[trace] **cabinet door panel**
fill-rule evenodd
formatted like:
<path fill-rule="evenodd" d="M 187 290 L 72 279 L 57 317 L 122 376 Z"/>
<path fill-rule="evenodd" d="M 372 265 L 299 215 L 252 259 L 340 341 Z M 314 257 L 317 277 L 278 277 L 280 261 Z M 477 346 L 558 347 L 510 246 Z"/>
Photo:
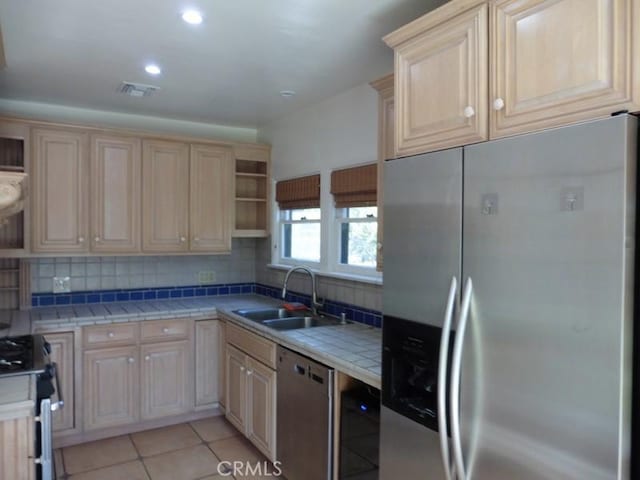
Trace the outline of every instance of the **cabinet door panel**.
<path fill-rule="evenodd" d="M 196 145 L 191 146 L 190 217 L 190 247 L 192 251 L 204 251 L 220 253 L 231 251 L 232 213 L 232 202 L 233 170 L 234 162 L 231 148 Z"/>
<path fill-rule="evenodd" d="M 104 136 L 91 136 L 91 172 L 92 252 L 135 252 L 140 250 L 141 145 L 139 139 L 122 137 Z"/>
<path fill-rule="evenodd" d="M 226 375 L 227 371 L 226 364 L 226 321 L 219 321 L 219 328 L 218 351 L 218 380 L 219 402 L 222 406 L 226 406 Z"/>
<path fill-rule="evenodd" d="M 139 391 L 139 380 L 137 360 L 137 347 L 123 347 L 85 352 L 83 378 L 84 388 L 85 430 L 94 429 L 134 423 L 138 419 Z"/>
<path fill-rule="evenodd" d="M 188 250 L 189 220 L 188 216 L 189 194 L 189 145 L 180 143 L 155 141 L 143 141 L 143 251 L 148 252 L 179 252 Z"/>
<path fill-rule="evenodd" d="M 276 431 L 275 427 L 276 413 L 276 372 L 248 357 L 247 363 L 248 371 L 247 377 L 248 381 L 247 389 L 248 407 L 247 436 L 270 460 L 275 460 L 276 440 Z"/>
<path fill-rule="evenodd" d="M 226 418 L 239 430 L 244 433 L 246 430 L 246 387 L 247 382 L 246 377 L 246 355 L 227 343 L 226 348 L 226 412 Z"/>
<path fill-rule="evenodd" d="M 193 383 L 189 379 L 189 372 L 193 375 L 189 358 L 189 348 L 190 342 L 185 341 L 145 345 L 141 346 L 142 365 L 141 369 L 142 383 L 142 419 L 148 419 L 184 413 L 190 410 L 192 406 L 192 397 L 191 390 Z"/>
<path fill-rule="evenodd" d="M 88 218 L 87 197 L 88 168 L 86 152 L 87 135 L 83 133 L 35 128 L 32 132 L 33 144 L 32 183 L 32 247 L 34 252 L 78 253 L 87 251 Z"/>
<path fill-rule="evenodd" d="M 504 0 L 496 3 L 492 16 L 492 49 L 494 61 L 492 67 L 491 101 L 501 99 L 505 106 L 498 110 L 493 109 L 491 136 L 497 137 L 535 130 L 608 115 L 617 110 L 626 109 L 633 111 L 640 109 L 640 87 L 637 66 L 634 71 L 632 60 L 638 56 L 640 48 L 637 41 L 632 39 L 632 28 L 640 23 L 640 6 L 633 0 L 522 0 L 517 2 Z"/>
<path fill-rule="evenodd" d="M 196 377 L 196 406 L 212 405 L 219 401 L 219 352 L 220 322 L 216 320 L 195 321 Z"/>
<path fill-rule="evenodd" d="M 395 64 L 396 152 L 397 156 L 411 155 L 479 141 L 488 138 L 487 100 L 488 80 L 488 5 L 481 5 L 429 29 L 395 48 Z M 470 107 L 473 111 L 472 115 L 466 116 L 464 111 Z"/>
<path fill-rule="evenodd" d="M 56 363 L 58 371 L 58 377 L 63 394 L 64 408 L 57 410 L 52 413 L 52 423 L 53 431 L 56 432 L 73 429 L 75 426 L 75 414 L 74 361 L 74 335 L 72 332 L 60 333 L 45 334 L 46 341 L 50 344 L 51 348 L 50 359 Z M 59 397 L 57 393 L 52 396 L 52 402 L 58 401 Z"/>

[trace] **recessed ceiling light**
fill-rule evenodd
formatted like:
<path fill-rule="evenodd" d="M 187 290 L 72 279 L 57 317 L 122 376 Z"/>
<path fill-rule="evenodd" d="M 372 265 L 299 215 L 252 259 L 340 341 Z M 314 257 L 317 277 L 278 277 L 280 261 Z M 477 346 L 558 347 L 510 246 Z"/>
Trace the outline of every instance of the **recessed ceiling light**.
<path fill-rule="evenodd" d="M 296 95 L 296 92 L 291 90 L 284 90 L 280 92 L 280 95 L 284 98 L 290 98 Z"/>
<path fill-rule="evenodd" d="M 161 71 L 160 67 L 154 64 L 149 64 L 145 66 L 145 71 L 150 74 L 153 75 L 158 75 L 162 72 Z"/>
<path fill-rule="evenodd" d="M 202 23 L 203 19 L 202 14 L 199 12 L 195 10 L 188 10 L 184 12 L 183 11 L 182 18 L 185 22 L 193 25 L 197 25 Z"/>

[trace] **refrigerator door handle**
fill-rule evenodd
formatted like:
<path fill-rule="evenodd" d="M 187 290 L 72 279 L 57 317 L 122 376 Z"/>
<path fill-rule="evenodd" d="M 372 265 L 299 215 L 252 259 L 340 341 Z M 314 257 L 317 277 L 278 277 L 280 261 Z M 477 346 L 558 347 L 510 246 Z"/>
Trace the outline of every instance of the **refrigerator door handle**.
<path fill-rule="evenodd" d="M 453 480 L 449 448 L 449 442 L 447 426 L 446 399 L 447 373 L 451 327 L 454 312 L 458 281 L 454 275 L 451 281 L 446 307 L 444 320 L 440 344 L 438 371 L 438 426 L 442 459 L 444 467 L 446 480 Z"/>
<path fill-rule="evenodd" d="M 469 277 L 466 282 L 462 299 L 459 321 L 457 327 L 456 336 L 454 344 L 451 373 L 450 400 L 450 410 L 452 437 L 452 447 L 454 455 L 458 480 L 468 480 L 466 476 L 462 451 L 460 427 L 459 396 L 460 392 L 461 372 L 461 367 L 465 332 L 468 321 L 473 287 L 471 278 Z"/>

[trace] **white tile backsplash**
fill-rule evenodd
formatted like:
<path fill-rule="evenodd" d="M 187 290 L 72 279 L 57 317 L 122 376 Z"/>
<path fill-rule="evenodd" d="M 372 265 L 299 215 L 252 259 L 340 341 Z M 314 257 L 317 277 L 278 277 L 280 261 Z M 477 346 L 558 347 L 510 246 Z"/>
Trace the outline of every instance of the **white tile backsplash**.
<path fill-rule="evenodd" d="M 136 288 L 195 285 L 199 283 L 197 274 L 201 271 L 214 271 L 216 275 L 216 284 L 227 283 L 254 282 L 256 269 L 256 241 L 252 239 L 233 239 L 231 255 L 161 256 L 138 257 L 134 256 L 120 257 L 67 257 L 31 259 L 32 289 L 34 293 L 43 293 L 52 292 L 52 276 L 71 276 L 71 291 L 102 290 L 120 288 Z"/>

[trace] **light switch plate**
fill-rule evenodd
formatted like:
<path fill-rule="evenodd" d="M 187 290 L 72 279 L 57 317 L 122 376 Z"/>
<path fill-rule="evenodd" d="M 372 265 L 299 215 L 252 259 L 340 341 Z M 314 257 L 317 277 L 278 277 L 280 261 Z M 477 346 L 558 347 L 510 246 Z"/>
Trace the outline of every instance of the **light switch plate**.
<path fill-rule="evenodd" d="M 53 293 L 67 293 L 71 292 L 70 283 L 70 277 L 53 277 Z"/>

